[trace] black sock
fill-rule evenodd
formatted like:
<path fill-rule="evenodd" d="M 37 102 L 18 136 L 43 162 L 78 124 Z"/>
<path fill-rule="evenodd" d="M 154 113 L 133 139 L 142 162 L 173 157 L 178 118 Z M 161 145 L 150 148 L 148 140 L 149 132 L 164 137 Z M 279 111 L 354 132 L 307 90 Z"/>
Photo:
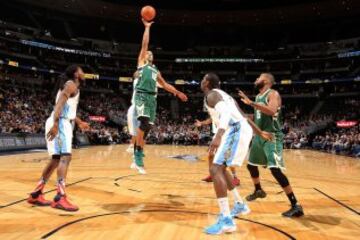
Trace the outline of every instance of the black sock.
<path fill-rule="evenodd" d="M 57 193 L 54 198 L 54 201 L 57 202 L 61 199 L 62 195 L 59 193 Z"/>
<path fill-rule="evenodd" d="M 255 184 L 255 191 L 262 190 L 261 185 L 262 184 L 259 183 Z"/>
<path fill-rule="evenodd" d="M 292 206 L 295 206 L 297 202 L 297 200 L 293 192 L 292 192 L 288 194 L 287 195 L 287 196 Z"/>
<path fill-rule="evenodd" d="M 31 194 L 32 198 L 36 198 L 43 192 L 41 190 L 37 190 L 39 191 L 33 192 Z"/>

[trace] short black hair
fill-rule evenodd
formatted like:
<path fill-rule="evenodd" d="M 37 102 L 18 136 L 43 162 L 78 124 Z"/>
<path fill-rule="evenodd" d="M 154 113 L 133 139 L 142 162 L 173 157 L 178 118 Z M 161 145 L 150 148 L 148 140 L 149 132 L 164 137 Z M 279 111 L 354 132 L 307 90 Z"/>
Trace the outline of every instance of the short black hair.
<path fill-rule="evenodd" d="M 69 66 L 68 66 L 65 71 L 65 75 L 68 79 L 66 80 L 73 79 L 74 79 L 74 75 L 76 72 L 80 67 L 79 65 L 74 64 Z"/>
<path fill-rule="evenodd" d="M 220 80 L 217 74 L 216 74 L 212 72 L 205 74 L 205 78 L 209 83 L 209 88 L 211 89 L 215 88 L 219 88 L 220 86 Z"/>

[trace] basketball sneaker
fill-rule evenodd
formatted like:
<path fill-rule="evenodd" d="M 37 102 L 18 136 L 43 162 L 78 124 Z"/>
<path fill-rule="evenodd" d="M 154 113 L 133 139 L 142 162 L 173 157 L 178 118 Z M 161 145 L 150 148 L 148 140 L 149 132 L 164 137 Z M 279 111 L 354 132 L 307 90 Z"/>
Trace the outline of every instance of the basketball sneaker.
<path fill-rule="evenodd" d="M 204 229 L 204 232 L 211 235 L 218 235 L 224 233 L 228 233 L 236 231 L 236 227 L 237 228 L 232 218 L 230 217 L 225 217 L 221 214 L 220 214 L 217 219 L 217 222 L 214 224 L 209 226 Z"/>
<path fill-rule="evenodd" d="M 135 157 L 133 154 L 132 158 L 132 162 L 130 166 L 130 169 L 136 169 Z"/>
<path fill-rule="evenodd" d="M 135 168 L 137 169 L 140 174 L 146 174 L 146 172 L 144 168 L 143 157 L 144 159 L 144 153 L 141 151 L 135 151 L 134 156 Z"/>
<path fill-rule="evenodd" d="M 234 186 L 239 186 L 240 185 L 240 181 L 236 176 L 235 178 L 234 176 L 233 181 Z"/>
<path fill-rule="evenodd" d="M 51 204 L 51 207 L 59 209 L 66 211 L 72 211 L 70 212 L 77 211 L 80 209 L 75 205 L 73 204 L 68 201 L 66 195 L 59 195 L 59 194 L 55 196 L 54 200 Z"/>
<path fill-rule="evenodd" d="M 136 163 L 133 161 L 130 166 L 130 169 L 136 169 Z"/>
<path fill-rule="evenodd" d="M 126 152 L 130 154 L 134 153 L 134 145 L 132 144 L 130 144 L 126 150 Z"/>
<path fill-rule="evenodd" d="M 249 207 L 245 202 L 243 203 L 236 202 L 232 210 L 231 211 L 231 217 L 235 217 L 239 215 L 239 214 L 242 215 L 246 215 L 250 213 L 251 211 Z"/>
<path fill-rule="evenodd" d="M 266 193 L 264 190 L 260 189 L 261 190 L 257 190 L 255 191 L 251 194 L 246 197 L 246 200 L 249 201 L 253 201 L 257 199 L 258 198 L 265 198 L 267 194 Z"/>
<path fill-rule="evenodd" d="M 27 200 L 28 203 L 33 205 L 40 206 L 50 206 L 52 202 L 48 200 L 47 201 L 44 197 L 44 194 L 42 193 L 36 195 L 33 193 L 32 192 Z"/>
<path fill-rule="evenodd" d="M 212 182 L 212 177 L 210 175 L 208 176 L 207 177 L 202 179 L 202 181 L 207 182 Z"/>
<path fill-rule="evenodd" d="M 300 217 L 304 215 L 303 209 L 301 205 L 297 204 L 292 206 L 291 207 L 288 211 L 287 211 L 283 213 L 282 212 L 282 216 L 291 218 L 292 217 Z"/>
<path fill-rule="evenodd" d="M 136 167 L 137 171 L 141 174 L 146 174 L 146 169 L 145 171 L 144 167 L 141 167 L 136 165 Z"/>

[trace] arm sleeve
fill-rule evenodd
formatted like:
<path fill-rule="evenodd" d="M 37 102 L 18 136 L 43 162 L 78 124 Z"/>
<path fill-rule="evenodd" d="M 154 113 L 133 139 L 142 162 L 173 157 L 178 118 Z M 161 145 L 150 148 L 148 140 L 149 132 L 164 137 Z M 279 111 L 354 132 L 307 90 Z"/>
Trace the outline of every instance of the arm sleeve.
<path fill-rule="evenodd" d="M 218 129 L 227 129 L 228 126 L 230 121 L 231 115 L 231 114 L 228 109 L 227 104 L 223 101 L 219 101 L 215 106 L 215 110 L 218 112 L 220 116 Z"/>

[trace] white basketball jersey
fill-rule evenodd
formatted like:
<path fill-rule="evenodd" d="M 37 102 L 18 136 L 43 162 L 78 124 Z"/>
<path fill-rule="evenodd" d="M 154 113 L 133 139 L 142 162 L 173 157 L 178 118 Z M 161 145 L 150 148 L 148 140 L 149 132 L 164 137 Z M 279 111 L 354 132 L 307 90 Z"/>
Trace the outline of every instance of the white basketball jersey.
<path fill-rule="evenodd" d="M 77 94 L 73 97 L 68 98 L 61 112 L 60 117 L 68 119 L 73 120 L 76 118 L 77 108 L 79 101 L 80 94 L 80 90 L 78 90 Z M 57 94 L 55 104 L 58 101 L 61 93 L 61 92 L 60 88 Z M 54 113 L 53 111 L 52 116 Z"/>
<path fill-rule="evenodd" d="M 221 95 L 224 102 L 225 102 L 230 113 L 230 120 L 228 126 L 238 122 L 246 122 L 246 124 L 248 124 L 246 118 L 242 115 L 237 106 L 237 104 L 233 98 L 225 92 L 219 89 L 215 89 L 211 90 L 217 92 Z M 221 112 L 219 112 L 214 108 L 209 107 L 206 102 L 206 100 L 205 99 L 204 104 L 212 120 L 213 126 L 213 132 L 216 133 L 219 125 L 220 120 Z"/>

